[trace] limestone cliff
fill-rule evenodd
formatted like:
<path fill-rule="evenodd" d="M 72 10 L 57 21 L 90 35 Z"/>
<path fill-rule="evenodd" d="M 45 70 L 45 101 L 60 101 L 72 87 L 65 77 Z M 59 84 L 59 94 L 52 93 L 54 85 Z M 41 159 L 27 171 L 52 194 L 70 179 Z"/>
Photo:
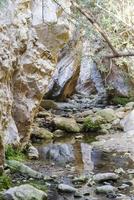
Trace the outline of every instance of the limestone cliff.
<path fill-rule="evenodd" d="M 58 59 L 59 52 L 71 38 L 71 27 L 59 7 L 51 0 L 47 0 L 42 12 L 41 0 L 29 1 L 31 0 L 17 0 L 15 1 L 7 1 L 1 10 L 0 21 L 0 43 L 1 47 L 0 52 L 0 109 L 0 156 L 3 156 L 3 143 L 24 144 L 28 141 L 30 134 L 30 128 L 39 106 L 41 100 L 47 89 L 48 83 Z M 70 9 L 70 0 L 65 8 Z M 8 15 L 5 21 L 5 13 Z M 37 15 L 43 12 L 43 15 Z M 65 5 L 65 1 L 61 2 Z M 2 165 L 1 161 L 0 165 Z"/>

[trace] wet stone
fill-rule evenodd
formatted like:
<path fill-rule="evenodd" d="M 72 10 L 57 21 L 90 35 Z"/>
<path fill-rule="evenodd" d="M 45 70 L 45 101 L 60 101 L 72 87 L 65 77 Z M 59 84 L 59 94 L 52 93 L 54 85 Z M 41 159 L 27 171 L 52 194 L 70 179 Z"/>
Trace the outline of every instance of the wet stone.
<path fill-rule="evenodd" d="M 97 190 L 95 190 L 97 194 L 106 194 L 110 193 L 114 194 L 117 190 L 118 189 L 111 185 L 103 185 L 105 186 L 100 186 L 95 189 Z"/>
<path fill-rule="evenodd" d="M 58 186 L 58 190 L 66 193 L 74 193 L 78 190 L 77 189 L 71 186 L 64 184 L 59 184 Z"/>
<path fill-rule="evenodd" d="M 114 173 L 99 173 L 93 176 L 93 180 L 96 182 L 101 182 L 111 180 L 115 181 L 119 178 L 118 175 L 117 175 Z"/>

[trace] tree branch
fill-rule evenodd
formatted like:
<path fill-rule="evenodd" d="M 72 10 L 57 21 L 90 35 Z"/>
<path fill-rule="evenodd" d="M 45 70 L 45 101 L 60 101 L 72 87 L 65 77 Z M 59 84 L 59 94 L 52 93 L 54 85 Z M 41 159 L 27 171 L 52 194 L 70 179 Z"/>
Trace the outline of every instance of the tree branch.
<path fill-rule="evenodd" d="M 127 53 L 119 52 L 118 55 L 107 55 L 103 57 L 108 58 L 113 58 L 126 57 L 130 57 L 134 56 L 134 52 Z"/>
<path fill-rule="evenodd" d="M 83 14 L 88 20 L 96 29 L 102 36 L 109 46 L 112 51 L 115 57 L 115 54 L 117 57 L 118 53 L 118 52 L 115 48 L 110 41 L 110 40 L 107 35 L 102 29 L 99 24 L 96 20 L 93 15 L 89 10 L 88 13 L 85 9 L 80 7 L 77 3 L 72 0 L 71 1 L 73 6 L 77 8 L 81 14 Z"/>

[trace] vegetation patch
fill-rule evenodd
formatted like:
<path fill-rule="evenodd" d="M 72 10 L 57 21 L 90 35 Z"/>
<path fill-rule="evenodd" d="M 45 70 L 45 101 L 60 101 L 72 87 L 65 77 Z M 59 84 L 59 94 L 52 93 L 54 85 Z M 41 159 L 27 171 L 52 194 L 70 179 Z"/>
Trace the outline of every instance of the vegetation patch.
<path fill-rule="evenodd" d="M 0 191 L 2 191 L 2 190 L 10 188 L 12 186 L 12 182 L 10 177 L 5 174 L 4 173 L 1 177 L 0 175 Z"/>
<path fill-rule="evenodd" d="M 119 104 L 124 106 L 128 103 L 132 101 L 134 101 L 134 97 L 129 97 L 131 98 L 125 97 L 115 96 L 117 97 L 113 97 L 111 101 L 113 104 L 118 105 Z"/>
<path fill-rule="evenodd" d="M 14 149 L 12 145 L 7 145 L 6 148 L 5 152 L 5 156 L 7 160 L 14 160 L 21 161 L 26 160 L 26 155 L 20 150 L 15 148 Z"/>
<path fill-rule="evenodd" d="M 92 117 L 86 117 L 84 121 L 83 127 L 83 131 L 87 132 L 91 131 L 94 132 L 92 131 L 97 131 L 101 129 L 101 124 L 103 123 L 99 120 L 95 120 L 90 118 Z"/>

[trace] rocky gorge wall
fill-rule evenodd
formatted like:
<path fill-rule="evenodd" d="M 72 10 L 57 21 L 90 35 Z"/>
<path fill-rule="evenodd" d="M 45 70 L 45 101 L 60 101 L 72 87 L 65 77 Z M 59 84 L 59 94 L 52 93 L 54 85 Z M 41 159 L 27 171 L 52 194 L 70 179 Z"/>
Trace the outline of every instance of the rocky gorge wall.
<path fill-rule="evenodd" d="M 66 19 L 62 11 L 53 1 L 49 0 L 46 1 L 42 11 L 42 7 L 41 0 L 32 1 L 28 0 L 19 0 L 14 1 L 7 1 L 1 10 L 0 19 L 0 43 L 1 47 L 0 52 L 1 57 L 0 60 L 0 134 L 0 151 L 1 161 L 0 166 L 2 166 L 4 158 L 4 144 L 11 144 L 18 145 L 27 143 L 30 136 L 30 131 L 31 125 L 39 107 L 41 99 L 47 90 L 48 83 L 58 59 L 60 51 L 72 37 L 73 28 Z M 69 11 L 70 7 L 70 1 L 68 1 L 68 5 L 65 1 L 61 1 Z M 7 17 L 5 20 L 5 13 Z"/>

